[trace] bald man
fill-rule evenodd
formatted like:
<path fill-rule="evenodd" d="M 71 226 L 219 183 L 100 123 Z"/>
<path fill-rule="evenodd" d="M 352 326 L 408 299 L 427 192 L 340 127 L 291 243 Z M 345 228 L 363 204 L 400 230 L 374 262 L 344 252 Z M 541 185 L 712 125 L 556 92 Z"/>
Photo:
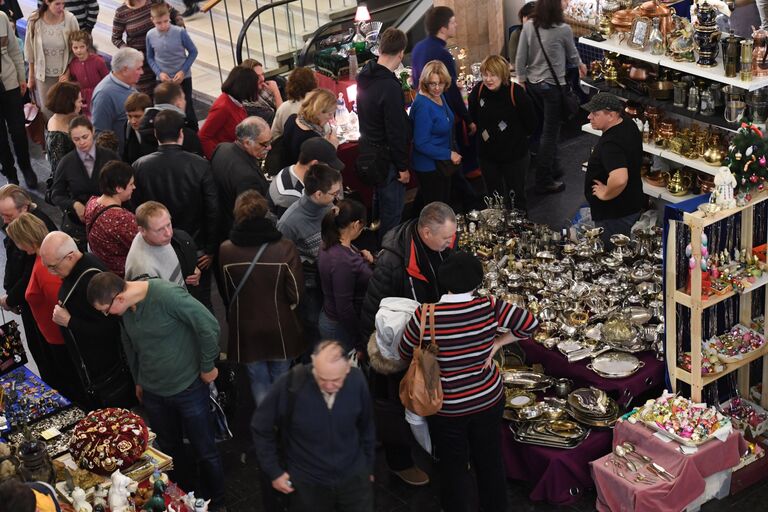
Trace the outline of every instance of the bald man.
<path fill-rule="evenodd" d="M 372 486 L 375 442 L 375 435 L 370 396 L 364 376 L 360 370 L 352 367 L 340 343 L 336 341 L 323 341 L 316 346 L 310 365 L 298 365 L 276 382 L 258 409 L 252 426 L 260 468 L 270 481 L 273 489 L 288 496 L 289 511 L 336 512 L 365 512 L 373 510 L 373 493 Z M 276 428 L 282 441 L 278 447 Z"/>
<path fill-rule="evenodd" d="M 97 274 L 107 270 L 106 266 L 92 254 L 83 254 L 69 235 L 55 230 L 47 235 L 40 248 L 41 261 L 52 274 L 60 277 L 63 281 L 58 295 L 59 305 L 54 307 L 53 321 L 61 327 L 70 357 L 78 371 L 79 383 L 77 396 L 71 398 L 86 409 L 106 407 L 130 407 L 136 403 L 133 382 L 122 352 L 118 318 L 105 316 L 94 309 L 87 300 L 87 288 L 90 281 Z"/>

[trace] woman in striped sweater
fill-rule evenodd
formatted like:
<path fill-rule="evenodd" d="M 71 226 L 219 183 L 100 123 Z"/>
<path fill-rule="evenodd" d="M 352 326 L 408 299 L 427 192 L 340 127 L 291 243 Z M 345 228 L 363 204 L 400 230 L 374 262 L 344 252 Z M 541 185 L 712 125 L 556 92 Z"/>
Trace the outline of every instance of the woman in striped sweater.
<path fill-rule="evenodd" d="M 441 297 L 435 308 L 435 343 L 439 346 L 438 359 L 444 396 L 443 406 L 437 414 L 428 418 L 440 476 L 442 509 L 446 512 L 466 512 L 479 508 L 487 512 L 506 511 L 506 488 L 501 450 L 501 420 L 504 402 L 503 385 L 499 371 L 491 359 L 501 347 L 516 340 L 531 337 L 539 323 L 530 312 L 493 297 L 473 298 L 473 292 L 483 281 L 483 267 L 479 260 L 466 252 L 456 252 L 447 258 L 438 270 L 439 285 L 450 292 Z M 419 306 L 407 326 L 400 344 L 400 354 L 405 361 L 412 358 L 414 348 L 418 345 L 422 310 Z M 471 488 L 473 484 L 468 467 L 471 461 L 477 480 L 479 507 L 473 507 Z M 428 327 L 424 333 L 423 346 L 428 345 L 432 340 Z M 498 335 L 498 328 L 509 329 L 504 334 Z"/>

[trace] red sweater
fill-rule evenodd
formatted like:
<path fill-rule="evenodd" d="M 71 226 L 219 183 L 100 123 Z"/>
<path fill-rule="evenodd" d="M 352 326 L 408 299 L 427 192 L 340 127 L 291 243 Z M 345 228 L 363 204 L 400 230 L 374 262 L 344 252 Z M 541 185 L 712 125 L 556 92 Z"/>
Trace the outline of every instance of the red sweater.
<path fill-rule="evenodd" d="M 215 149 L 220 142 L 235 142 L 235 129 L 237 125 L 247 117 L 247 112 L 243 106 L 235 104 L 228 94 L 222 93 L 214 102 L 199 132 L 199 136 L 205 157 L 210 160 Z"/>
<path fill-rule="evenodd" d="M 81 89 L 83 103 L 82 114 L 90 118 L 91 114 L 90 110 L 93 91 L 96 86 L 109 72 L 103 59 L 100 55 L 92 54 L 84 61 L 74 58 L 70 63 L 68 69 L 70 77 L 70 81 L 78 83 Z"/>
<path fill-rule="evenodd" d="M 60 327 L 52 321 L 53 308 L 58 302 L 58 295 L 62 282 L 60 278 L 51 274 L 41 262 L 41 258 L 37 256 L 35 260 L 31 276 L 25 293 L 25 297 L 40 331 L 48 343 L 59 345 L 64 344 L 63 334 Z"/>

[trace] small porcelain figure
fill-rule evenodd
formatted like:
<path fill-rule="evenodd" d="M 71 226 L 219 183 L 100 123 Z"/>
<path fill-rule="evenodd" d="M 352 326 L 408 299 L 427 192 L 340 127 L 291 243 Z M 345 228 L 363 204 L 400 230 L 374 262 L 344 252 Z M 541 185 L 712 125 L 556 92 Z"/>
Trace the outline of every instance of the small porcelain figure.
<path fill-rule="evenodd" d="M 101 484 L 96 484 L 93 495 L 93 505 L 96 506 L 101 505 L 102 507 L 106 507 L 107 503 L 108 490 L 102 487 Z"/>
<path fill-rule="evenodd" d="M 77 512 L 92 512 L 92 507 L 86 500 L 86 494 L 84 490 L 79 487 L 75 487 L 71 495 L 73 502 L 73 509 Z"/>
<path fill-rule="evenodd" d="M 194 504 L 194 512 L 208 512 L 208 506 L 211 500 L 204 501 L 203 499 L 197 499 Z"/>
<path fill-rule="evenodd" d="M 736 200 L 734 196 L 734 190 L 737 184 L 736 180 L 728 167 L 723 166 L 718 169 L 714 179 L 716 199 L 716 203 L 724 209 L 736 208 Z"/>
<path fill-rule="evenodd" d="M 131 492 L 136 492 L 137 484 L 130 478 L 122 474 L 120 470 L 116 470 L 111 476 L 111 485 L 108 496 L 110 512 L 129 512 L 130 508 L 129 497 Z"/>

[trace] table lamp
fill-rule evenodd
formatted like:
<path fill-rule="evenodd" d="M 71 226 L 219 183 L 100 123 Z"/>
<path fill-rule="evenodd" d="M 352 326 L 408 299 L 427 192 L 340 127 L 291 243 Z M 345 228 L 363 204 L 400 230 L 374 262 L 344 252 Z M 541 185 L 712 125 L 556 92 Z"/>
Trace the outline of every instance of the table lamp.
<path fill-rule="evenodd" d="M 371 21 L 371 17 L 367 7 L 364 3 L 357 6 L 355 18 L 356 31 L 352 41 L 357 51 L 359 52 L 365 49 L 365 37 L 362 33 L 361 28 L 363 23 Z"/>

